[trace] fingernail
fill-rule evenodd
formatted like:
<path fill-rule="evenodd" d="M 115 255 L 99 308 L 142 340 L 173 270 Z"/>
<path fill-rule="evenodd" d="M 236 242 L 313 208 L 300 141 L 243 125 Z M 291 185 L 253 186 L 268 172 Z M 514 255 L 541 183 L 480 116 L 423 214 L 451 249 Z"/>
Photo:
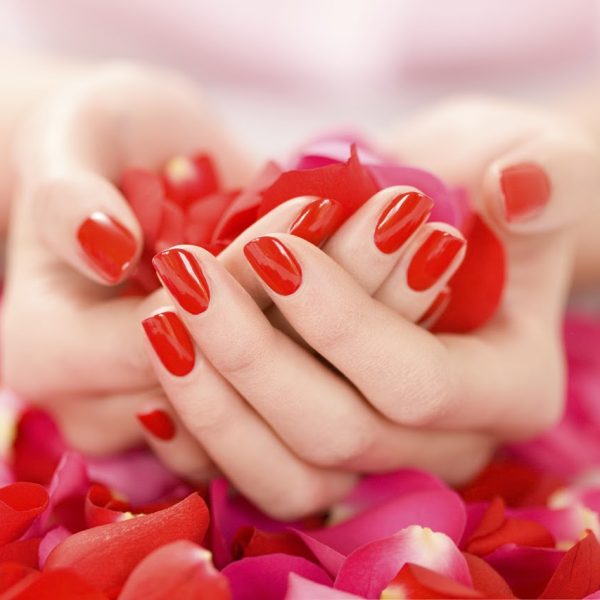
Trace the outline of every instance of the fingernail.
<path fill-rule="evenodd" d="M 379 250 L 385 253 L 392 253 L 400 248 L 429 216 L 433 207 L 433 201 L 427 196 L 418 192 L 407 192 L 394 197 L 386 207 L 380 216 L 374 232 L 374 241 Z"/>
<path fill-rule="evenodd" d="M 417 324 L 423 327 L 427 328 L 434 324 L 444 312 L 450 302 L 451 294 L 451 288 L 444 288 L 437 296 L 425 313 L 422 315 Z"/>
<path fill-rule="evenodd" d="M 289 229 L 289 233 L 302 238 L 317 246 L 323 244 L 336 230 L 341 223 L 343 213 L 341 205 L 338 202 L 325 198 L 316 200 L 306 206 L 301 212 Z"/>
<path fill-rule="evenodd" d="M 117 283 L 129 266 L 136 253 L 136 241 L 131 232 L 115 219 L 102 212 L 97 211 L 91 214 L 80 226 L 77 233 L 78 242 L 89 264 L 105 279 L 110 283 Z"/>
<path fill-rule="evenodd" d="M 244 254 L 252 267 L 259 277 L 275 292 L 282 295 L 289 295 L 295 292 L 301 284 L 302 278 L 301 268 L 292 253 L 278 239 L 270 237 L 259 237 L 244 246 Z"/>
<path fill-rule="evenodd" d="M 157 355 L 167 370 L 172 374 L 178 376 L 185 376 L 193 369 L 195 362 L 195 355 L 193 342 L 187 329 L 178 316 L 174 312 L 167 311 L 152 316 L 142 321 L 143 328 Z"/>
<path fill-rule="evenodd" d="M 448 269 L 459 252 L 465 246 L 465 241 L 445 231 L 437 230 L 431 232 L 413 256 L 407 271 L 407 282 L 414 291 L 423 291 L 431 287 Z"/>
<path fill-rule="evenodd" d="M 208 308 L 210 297 L 209 288 L 199 263 L 191 253 L 182 249 L 172 248 L 157 254 L 153 259 L 153 264 L 162 281 L 183 309 L 192 314 L 200 314 Z"/>
<path fill-rule="evenodd" d="M 500 184 L 504 201 L 504 208 L 507 220 L 511 222 L 525 220 L 534 217 L 543 210 L 549 199 L 551 191 L 551 183 L 545 171 L 539 166 L 533 163 L 523 163 L 506 168 L 502 171 L 500 177 Z"/>
<path fill-rule="evenodd" d="M 141 412 L 136 415 L 138 420 L 146 430 L 161 440 L 168 441 L 172 439 L 175 435 L 175 425 L 169 414 L 160 409 L 155 409 L 148 412 Z"/>

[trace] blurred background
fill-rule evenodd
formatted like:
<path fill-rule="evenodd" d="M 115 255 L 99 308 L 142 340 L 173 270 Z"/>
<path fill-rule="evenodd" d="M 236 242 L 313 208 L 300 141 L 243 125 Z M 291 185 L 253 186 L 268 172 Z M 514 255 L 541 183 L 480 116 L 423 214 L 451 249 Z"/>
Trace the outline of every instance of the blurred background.
<path fill-rule="evenodd" d="M 210 95 L 224 118 L 262 157 L 279 155 L 319 131 L 350 127 L 368 132 L 381 131 L 397 118 L 420 105 L 452 93 L 478 91 L 533 98 L 560 94 L 595 78 L 600 66 L 600 2 L 593 0 L 255 0 L 246 3 L 240 0 L 0 0 L 0 42 L 2 46 L 62 54 L 85 59 L 133 58 L 178 68 L 195 77 Z"/>

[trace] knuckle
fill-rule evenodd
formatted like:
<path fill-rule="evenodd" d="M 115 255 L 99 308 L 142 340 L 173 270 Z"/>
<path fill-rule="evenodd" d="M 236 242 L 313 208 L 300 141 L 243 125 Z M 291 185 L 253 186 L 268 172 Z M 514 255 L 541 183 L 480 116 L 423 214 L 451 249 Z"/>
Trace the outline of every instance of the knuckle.
<path fill-rule="evenodd" d="M 213 357 L 213 363 L 218 370 L 225 376 L 241 376 L 256 369 L 263 369 L 268 365 L 272 363 L 273 352 L 277 342 L 276 333 L 274 329 L 270 327 L 265 327 L 264 330 L 255 334 L 240 334 L 235 344 L 230 344 L 227 349 L 227 352 L 223 353 L 218 357 Z"/>
<path fill-rule="evenodd" d="M 330 436 L 321 443 L 313 444 L 312 448 L 306 452 L 304 458 L 312 464 L 316 466 L 328 468 L 350 466 L 367 455 L 374 444 L 375 440 L 373 432 L 365 427 L 354 427 L 350 429 L 345 426 L 343 435 Z"/>
<path fill-rule="evenodd" d="M 264 504 L 263 509 L 273 517 L 285 521 L 291 521 L 301 518 L 322 508 L 323 499 L 321 489 L 314 477 L 308 475 L 303 482 L 299 482 L 294 486 L 287 486 L 283 491 L 279 491 L 274 498 Z"/>

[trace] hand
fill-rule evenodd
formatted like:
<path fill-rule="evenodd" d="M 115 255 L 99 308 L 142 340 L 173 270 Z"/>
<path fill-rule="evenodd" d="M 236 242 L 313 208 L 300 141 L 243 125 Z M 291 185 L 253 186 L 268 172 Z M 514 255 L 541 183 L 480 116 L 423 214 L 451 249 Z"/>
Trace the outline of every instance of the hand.
<path fill-rule="evenodd" d="M 374 197 L 333 236 L 322 251 L 295 236 L 276 233 L 250 243 L 244 250 L 262 287 L 259 292 L 245 282 L 250 267 L 239 267 L 235 279 L 220 261 L 198 248 L 178 246 L 159 257 L 158 270 L 175 308 L 162 309 L 144 322 L 157 354 L 153 354 L 154 366 L 180 420 L 226 475 L 261 508 L 286 519 L 328 506 L 353 483 L 348 473 L 384 471 L 402 466 L 426 467 L 454 481 L 473 475 L 498 442 L 532 436 L 554 424 L 562 412 L 564 373 L 559 327 L 569 286 L 576 223 L 583 215 L 599 183 L 596 149 L 581 131 L 556 116 L 484 100 L 448 104 L 406 127 L 401 134 L 403 161 L 433 170 L 449 181 L 469 186 L 476 208 L 503 240 L 510 269 L 503 301 L 495 318 L 483 329 L 468 335 L 434 335 L 412 323 L 425 312 L 461 260 L 460 234 L 441 224 L 423 224 L 396 251 L 383 253 L 373 241 L 376 224 L 392 197 L 407 190 L 387 190 Z M 273 328 L 263 313 L 265 293 L 314 353 L 310 352 Z M 430 261 L 422 260 L 432 229 L 451 234 L 443 252 L 426 253 Z M 177 435 L 168 442 L 153 442 L 166 461 L 179 444 Z M 240 252 L 238 242 L 227 251 Z"/>
<path fill-rule="evenodd" d="M 173 155 L 205 147 L 215 158 L 227 184 L 239 185 L 252 169 L 227 140 L 194 85 L 174 74 L 126 64 L 111 64 L 82 73 L 45 100 L 19 134 L 17 145 L 17 188 L 11 227 L 8 268 L 3 309 L 3 382 L 26 398 L 52 410 L 70 443 L 86 452 L 105 453 L 141 442 L 143 438 L 134 415 L 143 401 L 163 396 L 145 353 L 139 319 L 156 306 L 153 299 L 121 298 L 113 286 L 123 280 L 134 267 L 142 245 L 139 224 L 113 183 L 127 166 L 137 165 L 155 168 Z M 203 454 L 192 457 L 200 462 Z"/>

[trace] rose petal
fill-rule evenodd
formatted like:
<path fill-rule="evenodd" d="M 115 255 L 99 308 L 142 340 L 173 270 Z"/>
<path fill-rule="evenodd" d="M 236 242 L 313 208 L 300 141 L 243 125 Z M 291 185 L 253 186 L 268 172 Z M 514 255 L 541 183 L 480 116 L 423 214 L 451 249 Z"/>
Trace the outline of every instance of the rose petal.
<path fill-rule="evenodd" d="M 174 156 L 166 164 L 162 172 L 166 195 L 175 202 L 184 207 L 198 199 L 214 193 L 219 189 L 219 182 L 215 166 L 211 157 L 205 154 L 197 154 L 193 156 Z"/>
<path fill-rule="evenodd" d="M 217 571 L 212 564 L 210 552 L 188 541 L 180 540 L 161 547 L 150 554 L 133 570 L 119 596 L 119 600 L 162 600 L 167 597 L 176 600 L 229 600 L 231 595 L 226 577 Z"/>
<path fill-rule="evenodd" d="M 448 284 L 452 291 L 449 304 L 441 317 L 437 320 L 433 329 L 437 332 L 445 331 L 459 333 L 471 331 L 481 326 L 493 316 L 500 302 L 504 286 L 506 265 L 503 246 L 497 237 L 478 215 L 473 215 L 470 225 L 463 227 L 463 232 L 467 241 L 467 250 L 463 262 Z"/>
<path fill-rule="evenodd" d="M 314 562 L 315 558 L 314 556 L 300 538 L 293 531 L 273 532 L 266 532 L 252 526 L 245 526 L 239 529 L 233 541 L 232 552 L 234 560 L 238 560 L 247 557 L 260 556 L 269 554 L 280 553 L 296 556 L 300 556 Z"/>
<path fill-rule="evenodd" d="M 95 484 L 90 487 L 86 496 L 85 505 L 85 512 L 86 522 L 88 527 L 93 527 L 121 521 L 131 517 L 131 506 L 126 502 L 115 497 L 107 487 L 100 484 Z"/>
<path fill-rule="evenodd" d="M 464 528 L 466 519 L 465 506 L 456 493 L 446 489 L 441 488 L 402 494 L 394 499 L 375 506 L 335 526 L 309 532 L 310 536 L 339 552 L 346 555 L 358 547 L 369 542 L 392 535 L 400 530 L 416 523 L 420 525 L 446 534 L 457 543 L 460 541 Z"/>
<path fill-rule="evenodd" d="M 41 538 L 29 538 L 31 539 L 19 540 L 5 544 L 0 547 L 0 563 L 8 562 L 19 563 L 33 569 L 38 569 L 38 550 L 41 542 Z"/>
<path fill-rule="evenodd" d="M 159 176 L 145 169 L 133 168 L 127 170 L 122 174 L 121 183 L 121 189 L 139 222 L 144 236 L 145 245 L 154 246 L 156 241 L 162 216 L 166 196 L 163 184 Z"/>
<path fill-rule="evenodd" d="M 259 218 L 277 206 L 288 200 L 299 196 L 314 195 L 319 197 L 333 199 L 340 203 L 347 217 L 380 189 L 374 180 L 370 170 L 362 165 L 358 157 L 356 148 L 353 144 L 350 151 L 350 158 L 344 163 L 337 163 L 314 169 L 288 171 L 281 174 L 279 178 L 269 187 L 262 191 L 262 200 L 258 212 Z"/>
<path fill-rule="evenodd" d="M 476 590 L 459 583 L 450 578 L 418 565 L 406 563 L 392 581 L 385 589 L 380 596 L 382 600 L 399 598 L 414 599 L 456 599 L 482 598 L 486 597 Z"/>
<path fill-rule="evenodd" d="M 156 241 L 154 245 L 154 252 L 159 252 L 185 241 L 185 231 L 186 219 L 185 214 L 180 206 L 170 201 L 165 201 L 162 206 L 162 214 L 161 221 L 156 236 Z"/>
<path fill-rule="evenodd" d="M 62 526 L 57 526 L 46 533 L 39 545 L 38 556 L 37 562 L 40 568 L 44 567 L 49 555 L 56 546 L 68 538 L 73 533 Z"/>
<path fill-rule="evenodd" d="M 48 506 L 49 499 L 47 491 L 40 484 L 24 482 L 16 482 L 0 488 L 0 531 L 0 545 L 16 540 L 26 532 L 35 520 Z"/>
<path fill-rule="evenodd" d="M 365 600 L 364 598 L 314 582 L 292 572 L 289 576 L 287 593 L 284 600 Z"/>
<path fill-rule="evenodd" d="M 467 563 L 472 580 L 473 588 L 484 594 L 484 598 L 495 599 L 506 599 L 515 597 L 507 583 L 498 572 L 493 569 L 489 564 L 482 559 L 474 555 L 463 552 L 463 555 Z"/>
<path fill-rule="evenodd" d="M 501 498 L 497 497 L 490 503 L 479 524 L 468 540 L 465 549 L 470 553 L 480 556 L 484 556 L 492 552 L 499 547 L 506 544 L 515 544 L 519 546 L 554 547 L 555 540 L 548 530 L 540 523 L 527 519 L 507 517 L 504 503 Z"/>
<path fill-rule="evenodd" d="M 28 409 L 21 416 L 18 423 L 17 434 L 13 446 L 13 468 L 16 479 L 44 484 L 49 483 L 63 454 L 67 447 L 54 421 L 46 412 L 36 409 Z"/>
<path fill-rule="evenodd" d="M 582 598 L 600 589 L 600 545 L 592 532 L 579 542 L 564 555 L 543 592 L 539 597 L 543 599 L 564 598 L 575 599 Z"/>
<path fill-rule="evenodd" d="M 192 203 L 189 207 L 186 215 L 185 236 L 186 243 L 207 247 L 212 246 L 213 233 L 222 216 L 238 195 L 238 191 L 215 193 Z"/>
<path fill-rule="evenodd" d="M 553 493 L 563 485 L 563 480 L 539 471 L 525 464 L 508 459 L 494 460 L 480 473 L 467 484 L 458 490 L 466 502 L 490 501 L 499 495 L 507 505 L 516 507 L 536 505 L 544 505 Z"/>
<path fill-rule="evenodd" d="M 263 189 L 268 188 L 281 174 L 281 168 L 273 162 L 268 162 L 249 185 L 236 196 L 221 217 L 214 230 L 211 242 L 215 244 L 227 245 L 243 231 L 256 221 L 259 207 L 262 200 L 260 193 Z"/>
<path fill-rule="evenodd" d="M 310 531 L 306 532 L 296 529 L 292 530 L 309 550 L 314 558 L 332 578 L 335 578 L 346 557 L 332 548 L 310 536 Z"/>
<path fill-rule="evenodd" d="M 133 504 L 138 505 L 145 504 L 166 496 L 177 496 L 181 498 L 186 496 L 192 491 L 190 487 L 185 485 L 161 464 L 154 454 L 145 449 L 125 452 L 106 458 L 87 458 L 88 473 L 91 479 L 121 493 Z"/>
<path fill-rule="evenodd" d="M 431 531 L 431 529 L 413 525 L 389 537 L 375 541 L 360 547 L 347 557 L 337 576 L 334 587 L 370 598 L 377 598 L 407 562 L 424 566 L 467 586 L 472 584 L 466 561 L 452 540 L 445 534 Z"/>
<path fill-rule="evenodd" d="M 2 600 L 74 600 L 107 600 L 107 596 L 98 590 L 72 571 L 68 569 L 60 569 L 53 572 L 33 573 L 19 582 L 4 596 Z"/>
<path fill-rule="evenodd" d="M 325 572 L 315 564 L 301 557 L 291 556 L 284 554 L 272 554 L 263 556 L 247 558 L 229 564 L 222 572 L 228 579 L 230 583 L 234 600 L 281 600 L 285 597 L 288 583 L 288 578 L 291 573 L 295 573 L 309 580 L 326 585 L 331 585 L 331 580 Z"/>
<path fill-rule="evenodd" d="M 503 546 L 486 557 L 486 561 L 501 575 L 510 587 L 515 595 L 520 598 L 536 598 L 541 594 L 565 553 L 559 550 L 546 548 L 537 548 L 510 546 Z"/>
<path fill-rule="evenodd" d="M 192 494 L 188 498 L 169 508 L 152 514 L 136 516 L 128 520 L 92 528 L 76 533 L 57 546 L 48 557 L 45 569 L 50 570 L 66 567 L 83 577 L 87 581 L 110 595 L 114 595 L 123 584 L 131 571 L 142 559 L 155 549 L 172 541 L 184 539 L 200 543 L 205 535 L 208 525 L 208 512 L 205 502 L 196 494 Z"/>
<path fill-rule="evenodd" d="M 34 574 L 38 573 L 36 570 L 19 562 L 2 562 L 0 565 L 0 593 L 2 593 L 2 598 L 3 600 L 8 596 L 3 592 L 5 592 L 20 582 Z"/>

